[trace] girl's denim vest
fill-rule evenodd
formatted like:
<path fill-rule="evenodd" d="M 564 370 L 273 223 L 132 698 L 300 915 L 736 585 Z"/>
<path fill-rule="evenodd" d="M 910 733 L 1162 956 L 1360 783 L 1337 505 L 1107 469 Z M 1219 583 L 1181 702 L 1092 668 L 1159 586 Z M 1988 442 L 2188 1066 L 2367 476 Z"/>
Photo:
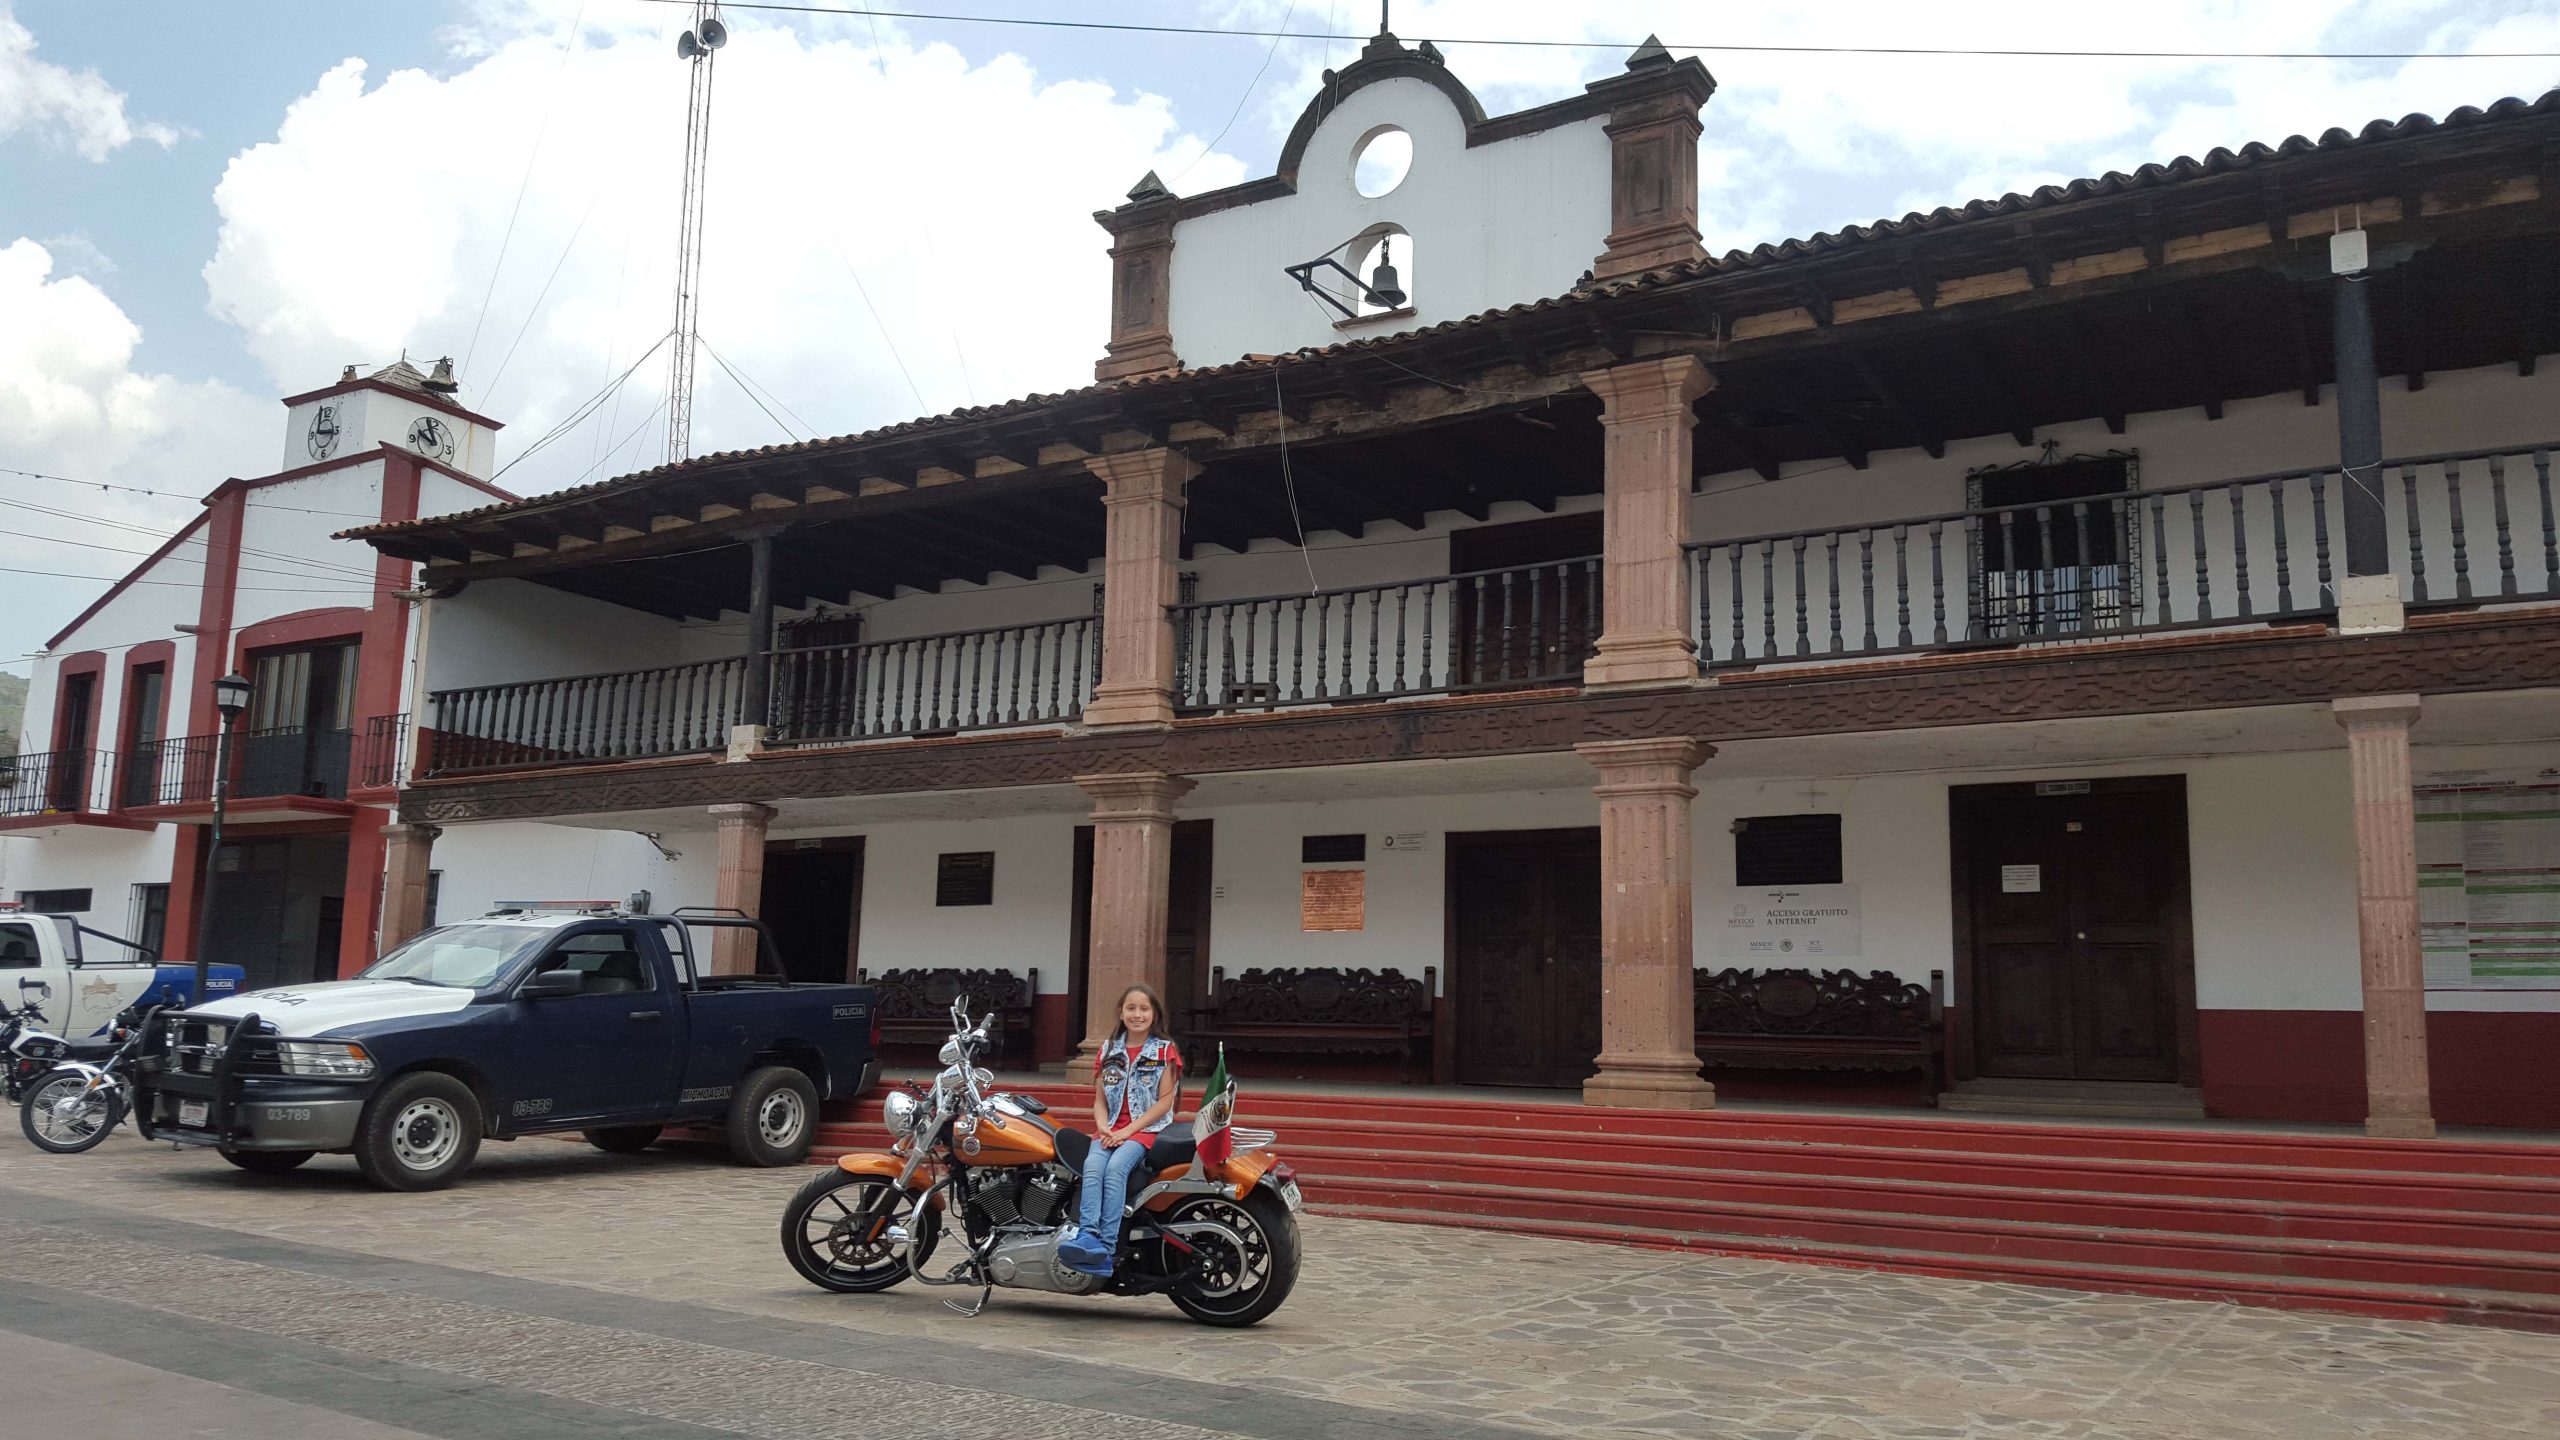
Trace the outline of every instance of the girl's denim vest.
<path fill-rule="evenodd" d="M 1162 1097 L 1164 1083 L 1171 1070 L 1166 1057 L 1172 1045 L 1164 1036 L 1152 1036 L 1142 1044 L 1135 1066 L 1130 1065 L 1126 1040 L 1124 1036 L 1117 1038 L 1100 1060 L 1100 1073 L 1106 1114 L 1115 1117 L 1122 1113 L 1123 1091 L 1127 1091 L 1126 1112 L 1132 1119 L 1144 1115 Z M 1173 1109 L 1169 1110 L 1147 1129 L 1151 1133 L 1164 1131 L 1171 1122 Z"/>

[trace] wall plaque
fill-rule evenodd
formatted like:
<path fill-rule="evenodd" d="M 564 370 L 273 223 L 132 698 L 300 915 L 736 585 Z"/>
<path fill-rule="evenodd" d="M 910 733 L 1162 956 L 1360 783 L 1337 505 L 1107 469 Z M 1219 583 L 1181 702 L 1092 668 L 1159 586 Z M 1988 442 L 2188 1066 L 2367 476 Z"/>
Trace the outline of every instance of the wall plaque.
<path fill-rule="evenodd" d="M 935 901 L 936 906 L 959 906 L 992 905 L 994 852 L 948 852 L 938 856 Z"/>
<path fill-rule="evenodd" d="M 1308 870 L 1302 872 L 1301 925 L 1302 932 L 1356 932 L 1364 929 L 1365 901 L 1365 870 Z"/>
<path fill-rule="evenodd" d="M 1302 864 L 1365 862 L 1367 836 L 1363 833 L 1302 836 Z"/>
<path fill-rule="evenodd" d="M 1798 959 L 1860 956 L 1862 948 L 1862 914 L 1857 885 L 1840 884 L 1775 887 L 1734 887 L 1720 895 L 1721 916 L 1715 932 L 1715 952 L 1725 958 L 1782 965 Z"/>

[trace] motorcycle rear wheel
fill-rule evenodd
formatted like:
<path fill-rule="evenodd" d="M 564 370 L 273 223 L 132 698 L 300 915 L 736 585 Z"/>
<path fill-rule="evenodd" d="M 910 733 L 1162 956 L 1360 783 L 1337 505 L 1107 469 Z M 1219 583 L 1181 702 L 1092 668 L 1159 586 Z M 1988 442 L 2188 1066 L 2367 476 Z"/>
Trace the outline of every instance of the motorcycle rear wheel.
<path fill-rule="evenodd" d="M 57 1070 L 46 1074 L 27 1090 L 21 1104 L 21 1128 L 27 1139 L 42 1150 L 57 1154 L 83 1153 L 101 1143 L 125 1116 L 122 1092 L 108 1084 L 90 1092 L 68 1111 L 56 1107 L 84 1091 L 89 1079 L 77 1071 Z"/>
<path fill-rule="evenodd" d="M 1176 1206 L 1166 1218 L 1167 1225 L 1202 1223 L 1218 1228 L 1206 1233 L 1194 1232 L 1185 1239 L 1201 1252 L 1205 1273 L 1192 1282 L 1173 1286 L 1169 1297 L 1188 1317 L 1208 1325 L 1237 1328 L 1254 1325 L 1277 1310 L 1294 1288 L 1301 1265 L 1301 1242 L 1296 1217 L 1272 1190 L 1259 1186 L 1239 1202 L 1222 1195 L 1196 1197 Z"/>
<path fill-rule="evenodd" d="M 908 1253 L 912 1248 L 918 1266 L 929 1258 L 940 1231 L 933 1210 L 917 1208 L 915 1192 L 899 1192 L 892 1178 L 830 1169 L 812 1178 L 794 1195 L 781 1220 L 781 1243 L 794 1269 L 812 1284 L 837 1293 L 859 1294 L 883 1292 L 910 1277 Z M 904 1244 L 886 1238 L 890 1225 L 909 1226 L 914 1238 Z"/>

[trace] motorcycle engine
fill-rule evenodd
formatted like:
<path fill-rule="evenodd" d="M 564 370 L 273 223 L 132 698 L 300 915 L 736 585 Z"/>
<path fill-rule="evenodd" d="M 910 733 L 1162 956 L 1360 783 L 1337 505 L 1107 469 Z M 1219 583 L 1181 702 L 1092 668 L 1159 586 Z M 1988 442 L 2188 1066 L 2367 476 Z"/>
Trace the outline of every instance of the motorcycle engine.
<path fill-rule="evenodd" d="M 1070 1269 L 1058 1261 L 1056 1250 L 1065 1233 L 1060 1228 L 1020 1234 L 1000 1240 L 989 1257 L 989 1274 L 995 1284 L 1009 1287 L 1038 1289 L 1070 1294 L 1088 1294 L 1103 1283 L 1099 1278 Z"/>

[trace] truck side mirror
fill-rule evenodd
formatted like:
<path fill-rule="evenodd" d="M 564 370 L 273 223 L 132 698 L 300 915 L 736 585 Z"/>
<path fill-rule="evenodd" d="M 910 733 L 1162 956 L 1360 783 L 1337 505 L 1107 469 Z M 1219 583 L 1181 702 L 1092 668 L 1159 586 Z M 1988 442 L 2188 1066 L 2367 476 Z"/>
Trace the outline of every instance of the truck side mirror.
<path fill-rule="evenodd" d="M 539 973 L 529 978 L 518 990 L 518 998 L 535 999 L 575 996 L 581 993 L 585 977 L 578 970 L 558 969 Z"/>

